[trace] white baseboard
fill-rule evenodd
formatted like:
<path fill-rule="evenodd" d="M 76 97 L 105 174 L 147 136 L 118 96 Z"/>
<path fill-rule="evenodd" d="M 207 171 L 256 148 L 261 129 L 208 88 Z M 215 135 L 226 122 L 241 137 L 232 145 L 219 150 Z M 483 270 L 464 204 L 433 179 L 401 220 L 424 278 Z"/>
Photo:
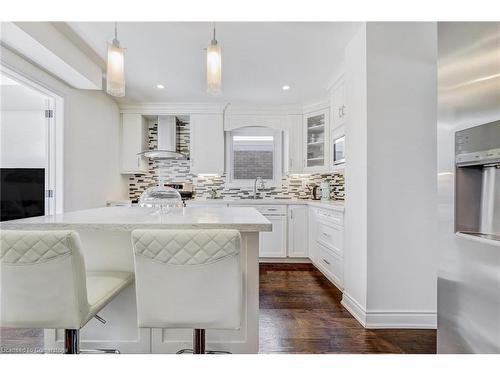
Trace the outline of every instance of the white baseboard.
<path fill-rule="evenodd" d="M 341 303 L 364 328 L 371 329 L 437 329 L 437 313 L 430 311 L 366 311 L 357 301 L 344 291 Z"/>
<path fill-rule="evenodd" d="M 366 328 L 371 329 L 398 328 L 396 329 L 437 329 L 437 312 L 405 311 L 386 311 L 382 312 L 378 311 L 374 312 L 370 311 L 367 314 Z"/>
<path fill-rule="evenodd" d="M 349 294 L 344 291 L 342 298 L 341 303 L 362 326 L 366 328 L 366 312 L 364 308 L 353 298 Z"/>
<path fill-rule="evenodd" d="M 308 258 L 266 258 L 261 258 L 263 257 L 259 258 L 259 263 L 312 263 L 310 259 Z"/>

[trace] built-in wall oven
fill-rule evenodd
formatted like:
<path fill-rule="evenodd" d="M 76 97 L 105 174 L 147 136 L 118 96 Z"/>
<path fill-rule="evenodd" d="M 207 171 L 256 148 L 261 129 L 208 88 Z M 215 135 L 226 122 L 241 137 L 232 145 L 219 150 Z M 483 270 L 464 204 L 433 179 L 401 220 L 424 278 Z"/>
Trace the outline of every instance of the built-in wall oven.
<path fill-rule="evenodd" d="M 334 165 L 338 165 L 344 163 L 345 163 L 345 135 L 343 135 L 333 139 L 333 163 Z"/>

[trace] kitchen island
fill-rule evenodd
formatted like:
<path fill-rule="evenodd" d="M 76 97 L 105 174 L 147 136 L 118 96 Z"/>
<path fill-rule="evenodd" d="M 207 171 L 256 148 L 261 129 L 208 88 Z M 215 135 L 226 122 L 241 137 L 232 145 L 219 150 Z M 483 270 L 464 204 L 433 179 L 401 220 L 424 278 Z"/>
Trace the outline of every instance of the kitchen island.
<path fill-rule="evenodd" d="M 135 207 L 107 207 L 65 213 L 56 215 L 9 221 L 0 223 L 0 229 L 27 230 L 75 230 L 80 234 L 87 270 L 92 271 L 110 270 L 134 272 L 134 264 L 131 237 L 131 231 L 135 229 L 235 229 L 240 231 L 242 237 L 241 262 L 243 277 L 243 306 L 242 327 L 239 331 L 221 330 L 207 330 L 207 349 L 229 351 L 235 353 L 258 353 L 259 255 L 259 232 L 271 231 L 272 224 L 254 208 L 238 207 L 191 207 L 174 209 L 169 213 L 160 215 L 151 209 Z M 150 329 L 137 327 L 135 288 L 133 284 L 121 293 L 98 314 L 107 321 L 105 325 L 95 319 L 91 320 L 81 331 L 81 348 L 115 348 L 124 353 L 174 353 L 183 348 L 192 348 L 192 331 L 183 329 Z M 45 330 L 45 349 L 61 348 L 63 343 L 63 330 Z"/>

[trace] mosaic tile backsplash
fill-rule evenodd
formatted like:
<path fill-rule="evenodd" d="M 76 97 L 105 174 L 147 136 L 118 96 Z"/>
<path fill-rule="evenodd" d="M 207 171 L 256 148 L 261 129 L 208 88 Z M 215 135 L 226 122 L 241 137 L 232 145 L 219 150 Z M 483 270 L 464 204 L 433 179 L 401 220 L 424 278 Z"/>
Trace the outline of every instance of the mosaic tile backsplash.
<path fill-rule="evenodd" d="M 159 178 L 163 179 L 164 183 L 192 183 L 195 191 L 195 198 L 209 198 L 213 189 L 223 198 L 244 198 L 252 195 L 252 189 L 230 188 L 225 187 L 226 175 L 216 176 L 195 175 L 190 173 L 190 160 L 149 160 L 148 173 L 129 176 L 129 199 L 136 203 L 139 197 L 146 188 L 158 184 Z M 282 180 L 282 186 L 259 191 L 259 195 L 264 198 L 279 199 L 288 199 L 292 198 L 303 199 L 311 198 L 311 192 L 302 186 L 318 185 L 324 181 L 329 181 L 331 189 L 331 199 L 344 200 L 345 195 L 344 186 L 344 177 L 342 173 L 333 173 L 331 174 L 316 174 L 292 175 L 284 176 Z M 178 150 L 186 154 L 189 150 L 189 123 L 177 121 L 178 132 L 184 136 L 178 138 Z M 157 144 L 157 130 L 154 124 L 149 125 L 149 149 L 155 149 Z"/>

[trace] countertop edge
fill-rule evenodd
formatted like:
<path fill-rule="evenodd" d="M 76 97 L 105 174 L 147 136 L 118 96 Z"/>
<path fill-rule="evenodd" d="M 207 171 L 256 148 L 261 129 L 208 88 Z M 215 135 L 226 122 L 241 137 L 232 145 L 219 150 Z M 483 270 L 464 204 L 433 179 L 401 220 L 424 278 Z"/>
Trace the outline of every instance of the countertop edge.
<path fill-rule="evenodd" d="M 305 205 L 338 211 L 343 213 L 345 210 L 345 203 L 342 201 L 330 201 L 324 202 L 320 200 L 315 201 L 309 200 L 295 200 L 297 201 L 289 200 L 272 199 L 266 200 L 258 200 L 254 201 L 250 200 L 226 199 L 203 199 L 199 200 L 193 199 L 195 200 L 187 201 L 187 206 L 195 207 L 200 204 L 216 205 L 219 204 L 228 204 L 230 205 L 239 204 L 243 206 L 277 205 Z"/>
<path fill-rule="evenodd" d="M 45 230 L 49 229 L 60 230 L 76 230 L 80 229 L 100 231 L 131 231 L 137 229 L 234 229 L 243 232 L 268 232 L 272 231 L 272 224 L 255 224 L 221 223 L 205 223 L 201 224 L 197 223 L 191 224 L 182 223 L 176 224 L 118 224 L 96 223 L 9 223 L 5 222 L 0 224 L 0 229 L 7 230 Z"/>

